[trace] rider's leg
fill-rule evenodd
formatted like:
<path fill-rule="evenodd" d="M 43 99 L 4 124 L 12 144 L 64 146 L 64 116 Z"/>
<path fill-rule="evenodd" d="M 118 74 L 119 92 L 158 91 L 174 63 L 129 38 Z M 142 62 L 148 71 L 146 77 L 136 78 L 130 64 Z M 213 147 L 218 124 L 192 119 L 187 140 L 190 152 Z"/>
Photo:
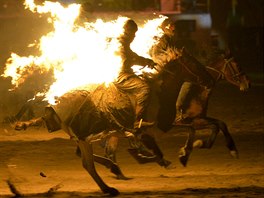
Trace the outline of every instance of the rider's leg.
<path fill-rule="evenodd" d="M 190 92 L 192 85 L 192 83 L 190 82 L 184 82 L 181 87 L 176 103 L 176 115 L 175 122 L 177 122 L 184 119 L 184 111 L 186 107 L 186 100 L 188 96 L 188 95 Z"/>
<path fill-rule="evenodd" d="M 153 125 L 154 123 L 146 121 L 146 110 L 148 106 L 149 102 L 150 92 L 150 88 L 148 84 L 144 81 L 138 78 L 137 80 L 136 78 L 134 83 L 138 84 L 137 85 L 137 88 L 135 92 L 136 102 L 136 114 L 137 124 L 139 124 L 139 126 L 135 126 L 139 128 L 140 128 L 140 125 L 148 126 Z"/>
<path fill-rule="evenodd" d="M 135 101 L 135 109 L 136 117 L 135 128 L 139 128 L 144 125 L 153 125 L 153 123 L 146 122 L 144 119 L 145 119 L 146 109 L 148 105 L 149 102 L 150 88 L 147 82 L 139 78 L 139 77 L 135 75 L 131 75 L 126 78 L 121 78 L 116 85 L 121 90 L 126 92 L 134 97 Z"/>

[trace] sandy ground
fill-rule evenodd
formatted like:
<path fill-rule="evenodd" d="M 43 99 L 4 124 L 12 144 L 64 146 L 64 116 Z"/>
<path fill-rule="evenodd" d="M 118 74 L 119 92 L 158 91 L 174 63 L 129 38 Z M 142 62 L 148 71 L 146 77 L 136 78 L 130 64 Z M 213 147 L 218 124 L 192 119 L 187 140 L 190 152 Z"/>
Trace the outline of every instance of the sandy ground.
<path fill-rule="evenodd" d="M 194 150 L 186 167 L 182 166 L 178 159 L 178 150 L 183 145 L 186 138 L 186 133 L 174 129 L 158 138 L 158 142 L 164 153 L 166 158 L 172 161 L 176 168 L 168 171 L 155 163 L 140 165 L 127 153 L 128 143 L 126 139 L 121 139 L 120 145 L 118 149 L 118 162 L 125 175 L 133 179 L 125 181 L 117 180 L 104 166 L 96 165 L 98 171 L 107 184 L 118 189 L 122 198 L 137 197 L 141 198 L 180 197 L 264 197 L 264 162 L 263 101 L 263 86 L 259 84 L 253 84 L 252 88 L 246 93 L 242 93 L 234 87 L 221 82 L 214 91 L 209 106 L 209 115 L 226 121 L 235 141 L 240 154 L 238 159 L 232 159 L 226 147 L 223 135 L 220 133 L 213 147 L 209 150 L 201 149 Z M 69 139 L 67 135 L 61 131 L 54 133 L 48 133 L 44 127 L 33 128 L 20 132 L 13 130 L 10 125 L 2 124 L 0 131 L 0 197 L 14 197 L 7 184 L 9 180 L 24 197 L 53 197 L 57 198 L 72 197 L 102 197 L 103 195 L 95 183 L 82 167 L 80 159 L 75 154 L 75 143 Z M 103 151 L 99 144 L 95 144 L 95 152 L 102 155 Z M 207 136 L 208 131 L 197 131 L 197 137 Z M 47 193 L 50 189 L 54 189 L 52 193 Z M 41 176 L 42 172 L 45 177 Z"/>

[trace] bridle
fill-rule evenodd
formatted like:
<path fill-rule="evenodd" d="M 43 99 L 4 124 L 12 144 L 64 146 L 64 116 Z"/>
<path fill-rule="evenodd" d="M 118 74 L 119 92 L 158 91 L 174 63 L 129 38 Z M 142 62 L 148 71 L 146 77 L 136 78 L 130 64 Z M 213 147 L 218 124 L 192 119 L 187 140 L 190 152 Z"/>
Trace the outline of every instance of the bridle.
<path fill-rule="evenodd" d="M 225 79 L 226 70 L 227 70 L 228 68 L 231 73 L 231 77 L 233 81 L 239 83 L 241 82 L 239 77 L 244 74 L 243 72 L 239 71 L 232 66 L 234 65 L 230 63 L 235 59 L 232 57 L 228 59 L 224 59 L 225 62 L 221 70 L 218 70 L 210 66 L 206 66 L 206 68 L 207 68 L 218 73 L 218 76 L 216 80 L 217 81 L 221 79 Z"/>

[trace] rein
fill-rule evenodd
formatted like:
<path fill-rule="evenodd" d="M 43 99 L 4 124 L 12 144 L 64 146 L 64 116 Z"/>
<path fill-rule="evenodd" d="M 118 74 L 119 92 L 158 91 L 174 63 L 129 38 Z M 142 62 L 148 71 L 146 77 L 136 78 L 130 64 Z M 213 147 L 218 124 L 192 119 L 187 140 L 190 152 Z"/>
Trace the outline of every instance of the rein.
<path fill-rule="evenodd" d="M 235 59 L 232 57 L 228 59 L 224 59 L 225 62 L 223 68 L 220 70 L 218 70 L 210 66 L 206 66 L 206 68 L 207 68 L 218 73 L 219 75 L 216 80 L 225 79 L 225 72 L 227 68 L 229 68 L 232 74 L 232 79 L 235 81 L 239 82 L 239 79 L 236 78 L 240 76 L 244 74 L 242 72 L 236 73 L 235 69 L 231 66 L 233 65 L 229 63 Z"/>
<path fill-rule="evenodd" d="M 177 79 L 178 77 L 176 74 L 169 70 L 163 67 L 162 70 L 163 71 L 169 74 L 175 78 Z M 197 78 L 199 78 L 199 76 L 194 73 L 186 66 L 185 65 L 180 63 L 190 74 Z M 158 71 L 155 67 L 153 68 L 156 69 Z"/>

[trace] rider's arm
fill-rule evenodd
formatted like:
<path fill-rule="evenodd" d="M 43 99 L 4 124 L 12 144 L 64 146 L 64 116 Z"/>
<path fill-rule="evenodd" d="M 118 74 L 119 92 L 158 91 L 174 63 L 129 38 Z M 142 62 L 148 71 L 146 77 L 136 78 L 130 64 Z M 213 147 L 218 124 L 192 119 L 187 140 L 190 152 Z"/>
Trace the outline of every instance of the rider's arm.
<path fill-rule="evenodd" d="M 133 55 L 132 61 L 133 59 L 133 64 L 131 65 L 136 65 L 147 66 L 151 68 L 153 68 L 155 66 L 155 62 L 151 59 L 140 56 L 134 52 L 133 53 L 132 57 Z"/>

